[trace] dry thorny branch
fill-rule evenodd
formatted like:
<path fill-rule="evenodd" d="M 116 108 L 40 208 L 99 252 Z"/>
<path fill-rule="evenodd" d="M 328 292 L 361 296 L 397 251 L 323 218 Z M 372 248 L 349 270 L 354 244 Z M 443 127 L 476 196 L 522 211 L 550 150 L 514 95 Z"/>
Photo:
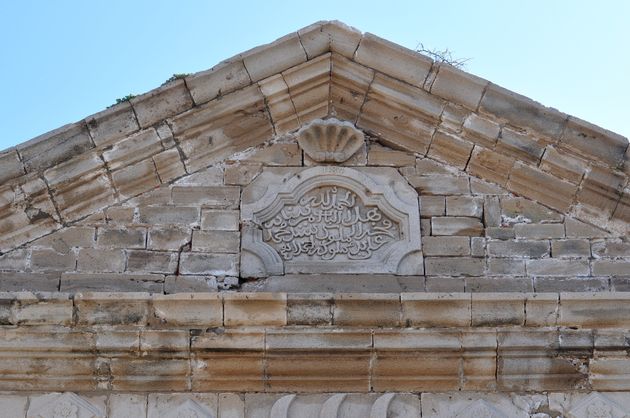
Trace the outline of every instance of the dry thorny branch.
<path fill-rule="evenodd" d="M 440 63 L 444 63 L 448 64 L 457 68 L 463 69 L 470 58 L 457 58 L 453 57 L 452 52 L 447 48 L 443 50 L 433 49 L 426 48 L 423 43 L 419 43 L 416 47 L 416 52 L 421 53 L 430 57 L 435 61 Z"/>

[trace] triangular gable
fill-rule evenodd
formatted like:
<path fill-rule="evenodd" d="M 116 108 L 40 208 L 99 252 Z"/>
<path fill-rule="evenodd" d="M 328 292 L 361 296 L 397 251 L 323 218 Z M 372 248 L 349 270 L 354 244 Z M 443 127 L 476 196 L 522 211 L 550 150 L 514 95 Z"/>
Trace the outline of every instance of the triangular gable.
<path fill-rule="evenodd" d="M 268 44 L 240 54 L 207 71 L 171 83 L 119 105 L 4 151 L 0 157 L 0 206 L 2 211 L 0 251 L 5 252 L 101 210 L 219 162 L 239 151 L 293 131 L 315 119 L 332 117 L 351 122 L 386 145 L 449 164 L 474 176 L 500 185 L 512 192 L 589 223 L 624 234 L 630 221 L 629 155 L 627 139 L 537 103 L 491 83 L 371 35 L 363 34 L 338 22 L 320 22 Z"/>

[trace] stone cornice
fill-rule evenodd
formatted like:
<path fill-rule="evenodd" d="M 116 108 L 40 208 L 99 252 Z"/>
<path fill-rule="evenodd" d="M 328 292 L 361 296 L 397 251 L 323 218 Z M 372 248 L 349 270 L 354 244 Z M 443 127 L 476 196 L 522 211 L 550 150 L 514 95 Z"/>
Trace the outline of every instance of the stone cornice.
<path fill-rule="evenodd" d="M 604 294 L 345 294 L 339 295 L 246 293 L 158 296 L 137 293 L 111 294 L 89 294 L 66 295 L 3 294 L 0 302 L 2 326 L 0 332 L 0 390 L 144 391 L 182 391 L 353 392 L 474 390 L 479 391 L 630 390 L 630 361 L 627 353 L 629 293 Z"/>

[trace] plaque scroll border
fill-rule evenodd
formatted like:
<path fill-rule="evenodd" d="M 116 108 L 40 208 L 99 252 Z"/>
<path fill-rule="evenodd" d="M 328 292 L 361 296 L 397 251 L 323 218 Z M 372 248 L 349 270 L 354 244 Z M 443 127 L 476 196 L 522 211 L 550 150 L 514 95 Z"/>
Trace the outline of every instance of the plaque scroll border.
<path fill-rule="evenodd" d="M 295 174 L 285 182 L 279 183 L 269 182 L 263 196 L 254 202 L 241 204 L 241 217 L 243 226 L 241 248 L 241 276 L 246 277 L 262 277 L 295 273 L 302 274 L 314 273 L 361 274 L 369 273 L 406 275 L 423 274 L 419 207 L 417 194 L 395 170 L 387 172 L 389 176 L 399 176 L 392 181 L 404 182 L 404 186 L 413 191 L 414 199 L 400 197 L 391 182 L 385 183 L 378 181 L 378 176 L 370 175 L 370 171 L 378 172 L 379 168 L 363 168 L 359 170 L 350 167 L 328 166 L 317 166 L 306 169 Z M 284 260 L 273 247 L 263 241 L 260 224 L 276 215 L 287 204 L 297 204 L 303 195 L 320 186 L 336 186 L 345 188 L 355 193 L 365 205 L 378 207 L 386 215 L 399 224 L 402 239 L 383 246 L 373 259 L 356 261 L 322 261 Z M 256 269 L 251 264 L 256 264 L 254 259 L 258 259 Z"/>

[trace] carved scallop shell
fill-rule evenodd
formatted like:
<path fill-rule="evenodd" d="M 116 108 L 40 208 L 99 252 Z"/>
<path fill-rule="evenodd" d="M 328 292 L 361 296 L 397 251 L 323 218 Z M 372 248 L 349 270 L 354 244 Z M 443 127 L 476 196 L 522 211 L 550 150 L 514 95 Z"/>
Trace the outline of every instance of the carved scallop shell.
<path fill-rule="evenodd" d="M 364 134 L 350 123 L 340 121 L 336 119 L 328 119 L 324 120 L 318 119 L 307 125 L 298 131 L 297 138 L 299 145 L 310 158 L 318 162 L 333 162 L 340 163 L 347 160 L 360 149 L 364 141 Z"/>

